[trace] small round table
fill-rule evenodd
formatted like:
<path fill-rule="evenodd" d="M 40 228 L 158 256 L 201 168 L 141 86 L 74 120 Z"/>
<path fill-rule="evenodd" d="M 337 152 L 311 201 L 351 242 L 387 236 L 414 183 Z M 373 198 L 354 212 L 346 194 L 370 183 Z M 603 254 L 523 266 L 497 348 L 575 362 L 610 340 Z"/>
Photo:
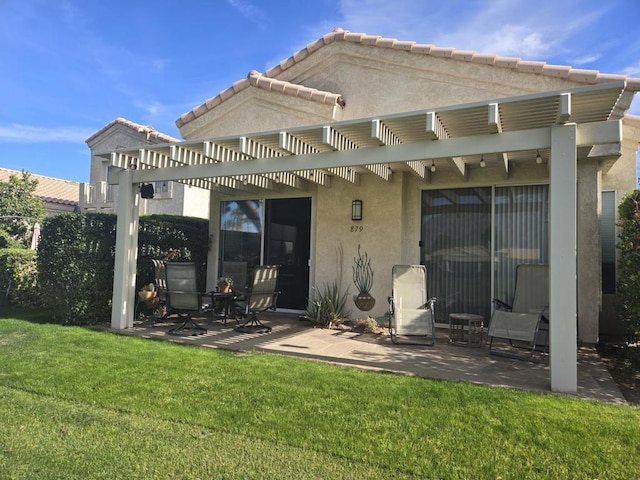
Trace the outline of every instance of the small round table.
<path fill-rule="evenodd" d="M 451 313 L 449 316 L 449 341 L 453 344 L 479 347 L 483 345 L 484 320 L 483 316 L 474 314 L 464 313 Z"/>

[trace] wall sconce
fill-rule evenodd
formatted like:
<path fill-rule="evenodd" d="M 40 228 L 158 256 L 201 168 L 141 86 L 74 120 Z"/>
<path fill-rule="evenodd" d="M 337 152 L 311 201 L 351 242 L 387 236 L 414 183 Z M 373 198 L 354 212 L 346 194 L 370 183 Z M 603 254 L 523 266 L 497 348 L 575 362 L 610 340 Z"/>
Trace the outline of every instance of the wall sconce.
<path fill-rule="evenodd" d="M 480 165 L 481 168 L 484 168 L 486 165 L 486 163 L 483 157 L 484 156 L 481 156 Z"/>
<path fill-rule="evenodd" d="M 434 173 L 436 172 L 436 166 L 434 160 L 432 160 L 432 163 L 430 169 L 431 172 Z"/>
<path fill-rule="evenodd" d="M 363 206 L 363 201 L 361 200 L 353 200 L 352 203 L 352 220 L 354 221 L 358 221 L 362 220 Z"/>

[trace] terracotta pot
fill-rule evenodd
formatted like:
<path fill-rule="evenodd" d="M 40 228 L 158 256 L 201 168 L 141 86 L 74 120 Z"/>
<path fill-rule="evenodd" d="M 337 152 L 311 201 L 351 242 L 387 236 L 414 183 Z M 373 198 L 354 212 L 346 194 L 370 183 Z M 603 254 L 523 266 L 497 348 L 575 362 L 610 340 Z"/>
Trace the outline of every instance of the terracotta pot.
<path fill-rule="evenodd" d="M 369 311 L 374 307 L 375 303 L 375 299 L 369 294 L 365 294 L 361 293 L 354 297 L 354 302 L 357 308 L 362 311 Z"/>

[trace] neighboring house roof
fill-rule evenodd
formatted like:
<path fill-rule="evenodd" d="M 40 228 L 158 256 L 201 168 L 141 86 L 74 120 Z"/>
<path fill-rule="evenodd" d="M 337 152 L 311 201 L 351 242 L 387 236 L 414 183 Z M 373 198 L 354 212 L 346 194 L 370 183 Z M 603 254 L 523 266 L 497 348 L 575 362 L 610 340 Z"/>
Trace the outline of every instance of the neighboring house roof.
<path fill-rule="evenodd" d="M 89 144 L 95 139 L 112 127 L 118 125 L 122 125 L 131 129 L 139 133 L 145 133 L 148 140 L 155 140 L 161 143 L 179 142 L 180 140 L 157 131 L 153 127 L 141 125 L 124 118 L 118 117 L 89 137 L 85 142 Z"/>
<path fill-rule="evenodd" d="M 36 196 L 49 203 L 68 205 L 77 205 L 79 202 L 79 183 L 77 182 L 38 175 L 29 172 L 33 178 L 39 180 L 34 193 Z M 21 177 L 22 172 L 10 169 L 0 168 L 0 181 L 6 182 L 12 174 Z"/>
<path fill-rule="evenodd" d="M 577 83 L 596 84 L 622 80 L 627 81 L 627 90 L 640 91 L 640 79 L 614 74 L 603 74 L 596 70 L 578 69 L 568 66 L 547 64 L 539 61 L 525 61 L 519 58 L 480 53 L 472 51 L 417 43 L 361 33 L 353 33 L 337 28 L 304 48 L 265 72 L 264 76 L 254 71 L 250 72 L 248 77 L 235 83 L 229 88 L 190 111 L 180 116 L 176 123 L 179 128 L 194 120 L 246 88 L 253 86 L 296 96 L 344 106 L 344 101 L 339 94 L 321 91 L 300 85 L 274 79 L 282 73 L 320 49 L 336 41 L 345 41 L 370 46 L 400 50 L 419 55 L 426 55 L 511 69 L 520 72 L 563 78 Z"/>

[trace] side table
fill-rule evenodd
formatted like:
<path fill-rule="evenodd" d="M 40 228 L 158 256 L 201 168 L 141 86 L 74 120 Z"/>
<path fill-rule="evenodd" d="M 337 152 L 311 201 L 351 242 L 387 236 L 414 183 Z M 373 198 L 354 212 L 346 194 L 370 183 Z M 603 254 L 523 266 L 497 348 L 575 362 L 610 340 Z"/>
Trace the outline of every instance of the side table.
<path fill-rule="evenodd" d="M 484 324 L 483 325 L 484 318 L 480 315 L 465 313 L 451 313 L 449 316 L 449 341 L 453 344 L 478 347 L 482 346 L 483 342 Z"/>
<path fill-rule="evenodd" d="M 207 292 L 211 295 L 212 301 L 212 320 L 216 317 L 222 320 L 222 324 L 226 324 L 231 314 L 231 310 L 235 299 L 235 295 L 233 292 L 225 293 L 213 291 L 214 292 Z"/>

